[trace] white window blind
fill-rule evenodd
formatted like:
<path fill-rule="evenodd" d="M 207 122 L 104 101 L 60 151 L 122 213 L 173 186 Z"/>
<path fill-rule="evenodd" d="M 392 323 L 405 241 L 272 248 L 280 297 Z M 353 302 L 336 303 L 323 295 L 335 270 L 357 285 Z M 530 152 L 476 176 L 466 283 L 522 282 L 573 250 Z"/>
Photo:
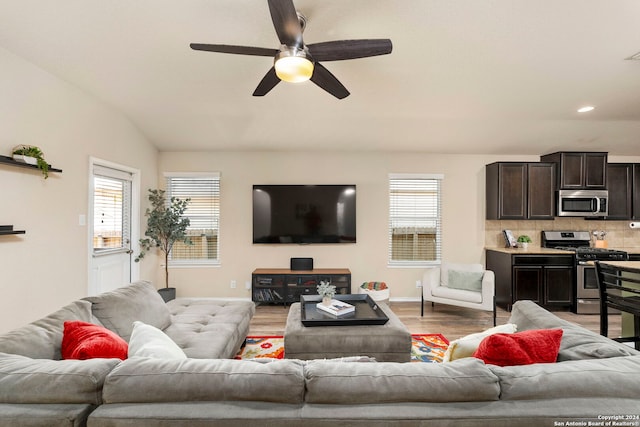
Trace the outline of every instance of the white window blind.
<path fill-rule="evenodd" d="M 220 206 L 220 174 L 214 174 L 166 174 L 166 189 L 167 203 L 172 196 L 181 199 L 191 199 L 184 214 L 190 221 L 190 225 L 187 230 L 187 234 L 193 244 L 189 245 L 179 242 L 174 245 L 170 255 L 170 265 L 199 264 L 219 264 L 219 228 Z"/>
<path fill-rule="evenodd" d="M 124 172 L 100 166 L 95 166 L 93 176 L 94 184 L 93 193 L 93 246 L 94 254 L 98 254 L 121 250 L 128 250 L 130 246 L 130 236 L 131 184 L 131 174 Z"/>
<path fill-rule="evenodd" d="M 441 257 L 441 187 L 442 175 L 433 175 L 393 174 L 389 178 L 389 265 L 424 265 L 440 261 Z"/>

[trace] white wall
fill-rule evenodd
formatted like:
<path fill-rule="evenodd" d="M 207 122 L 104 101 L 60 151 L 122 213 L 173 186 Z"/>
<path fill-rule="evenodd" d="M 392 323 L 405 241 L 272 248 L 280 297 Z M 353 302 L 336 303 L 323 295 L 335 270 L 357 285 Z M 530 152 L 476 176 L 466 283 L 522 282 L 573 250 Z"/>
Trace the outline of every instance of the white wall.
<path fill-rule="evenodd" d="M 414 283 L 422 277 L 423 269 L 387 267 L 388 173 L 443 173 L 443 259 L 464 262 L 483 262 L 485 240 L 484 165 L 497 160 L 495 156 L 436 155 L 420 153 L 330 153 L 308 152 L 293 153 L 271 152 L 160 153 L 159 172 L 219 171 L 221 175 L 221 268 L 171 268 L 169 281 L 178 288 L 178 295 L 185 296 L 236 297 L 249 298 L 250 294 L 244 287 L 244 283 L 251 280 L 251 272 L 257 268 L 288 268 L 290 257 L 313 257 L 316 268 L 349 268 L 352 273 L 352 290 L 365 281 L 385 281 L 391 288 L 391 298 L 419 298 L 420 292 Z M 252 245 L 252 184 L 357 184 L 357 243 L 341 245 Z M 238 289 L 230 289 L 230 280 L 237 280 Z M 159 268 L 154 280 L 161 284 L 162 279 Z M 538 160 L 536 156 L 517 160 Z M 499 160 L 516 160 L 504 157 Z"/>
<path fill-rule="evenodd" d="M 19 144 L 37 145 L 43 150 L 46 159 L 55 167 L 63 170 L 62 174 L 51 173 L 49 179 L 44 180 L 39 171 L 0 165 L 0 224 L 12 224 L 18 229 L 27 230 L 25 235 L 0 237 L 0 333 L 22 325 L 41 317 L 76 299 L 87 296 L 88 259 L 87 228 L 79 225 L 79 215 L 88 213 L 88 168 L 90 155 L 141 170 L 142 188 L 155 187 L 157 180 L 157 151 L 123 115 L 108 106 L 7 51 L 0 49 L 0 155 L 11 155 L 12 148 Z M 150 263 L 142 267 L 141 274 L 147 277 L 154 268 Z"/>

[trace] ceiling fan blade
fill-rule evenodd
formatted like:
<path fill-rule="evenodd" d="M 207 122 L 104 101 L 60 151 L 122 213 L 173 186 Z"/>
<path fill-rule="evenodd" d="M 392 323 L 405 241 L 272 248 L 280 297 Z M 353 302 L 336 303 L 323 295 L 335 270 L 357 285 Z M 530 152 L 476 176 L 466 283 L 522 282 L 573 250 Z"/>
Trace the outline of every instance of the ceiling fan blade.
<path fill-rule="evenodd" d="M 313 75 L 310 80 L 323 89 L 339 99 L 342 99 L 349 96 L 349 92 L 338 80 L 335 76 L 319 63 L 315 61 Z"/>
<path fill-rule="evenodd" d="M 277 76 L 275 71 L 275 67 L 272 67 L 263 78 L 253 93 L 253 96 L 264 96 L 280 82 L 280 80 Z"/>
<path fill-rule="evenodd" d="M 344 40 L 324 42 L 307 45 L 310 53 L 316 61 L 329 61 L 354 59 L 382 55 L 392 53 L 392 42 L 388 39 L 361 39 L 359 40 Z"/>
<path fill-rule="evenodd" d="M 281 43 L 287 46 L 294 47 L 298 47 L 302 48 L 302 31 L 295 7 L 292 0 L 268 0 L 269 7 L 274 27 Z"/>
<path fill-rule="evenodd" d="M 261 56 L 267 56 L 274 57 L 279 51 L 278 49 L 262 48 L 258 47 L 240 46 L 216 44 L 205 44 L 191 43 L 190 46 L 193 50 L 205 51 L 234 54 Z"/>

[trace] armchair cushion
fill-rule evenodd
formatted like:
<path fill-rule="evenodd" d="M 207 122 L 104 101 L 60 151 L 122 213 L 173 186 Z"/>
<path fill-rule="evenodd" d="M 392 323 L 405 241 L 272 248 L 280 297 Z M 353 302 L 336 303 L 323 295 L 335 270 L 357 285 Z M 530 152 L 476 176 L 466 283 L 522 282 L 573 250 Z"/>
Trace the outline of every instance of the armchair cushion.
<path fill-rule="evenodd" d="M 484 274 L 484 272 L 457 270 L 448 270 L 448 287 L 456 289 L 468 290 L 469 291 L 480 292 L 482 288 L 482 281 Z"/>

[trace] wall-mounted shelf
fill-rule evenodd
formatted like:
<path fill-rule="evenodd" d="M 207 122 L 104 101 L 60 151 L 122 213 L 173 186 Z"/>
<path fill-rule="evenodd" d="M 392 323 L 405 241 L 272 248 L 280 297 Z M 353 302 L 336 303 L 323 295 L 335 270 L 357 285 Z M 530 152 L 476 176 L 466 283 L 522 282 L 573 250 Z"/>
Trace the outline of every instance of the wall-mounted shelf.
<path fill-rule="evenodd" d="M 34 169 L 39 170 L 38 166 L 25 163 L 19 162 L 8 156 L 0 155 L 0 164 L 4 164 L 19 167 Z M 60 173 L 63 171 L 60 169 L 54 168 L 49 165 L 49 172 L 56 172 Z"/>
<path fill-rule="evenodd" d="M 27 232 L 24 230 L 15 230 L 13 229 L 13 225 L 0 225 L 0 236 L 5 235 L 9 235 L 24 234 Z"/>

